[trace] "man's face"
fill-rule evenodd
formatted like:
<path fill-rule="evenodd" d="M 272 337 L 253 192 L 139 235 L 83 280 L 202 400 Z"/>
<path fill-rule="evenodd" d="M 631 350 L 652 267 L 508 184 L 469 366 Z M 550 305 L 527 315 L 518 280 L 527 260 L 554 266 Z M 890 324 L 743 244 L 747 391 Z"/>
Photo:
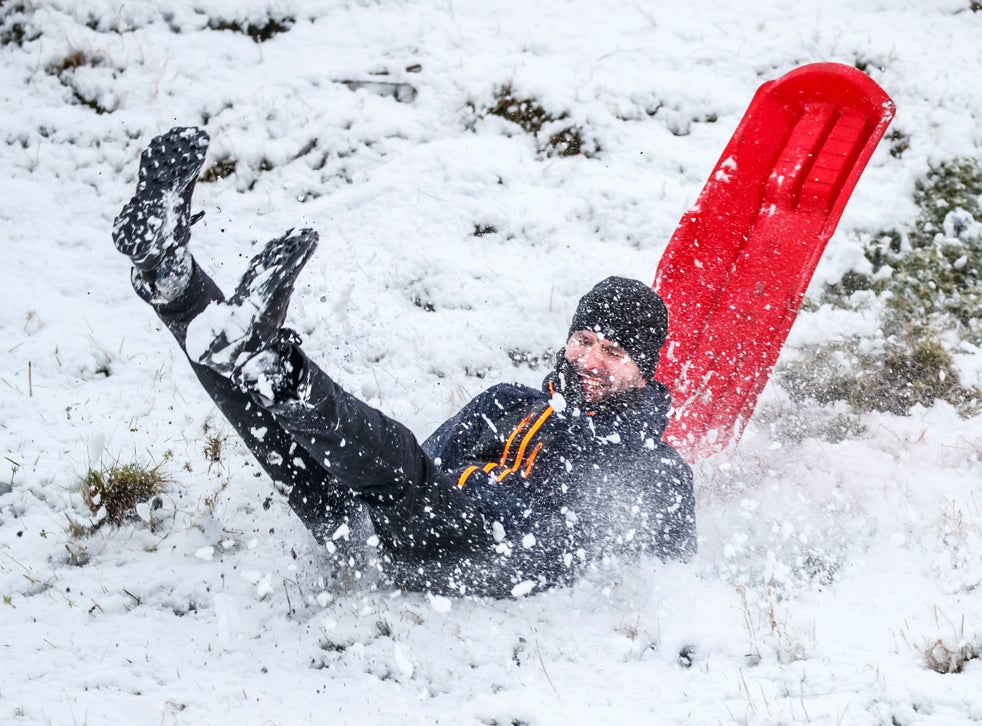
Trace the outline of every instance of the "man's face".
<path fill-rule="evenodd" d="M 565 357 L 579 377 L 584 399 L 589 403 L 597 403 L 612 395 L 644 386 L 646 382 L 642 376 L 638 367 L 626 351 L 620 345 L 589 330 L 580 330 L 573 333 L 567 343 Z"/>

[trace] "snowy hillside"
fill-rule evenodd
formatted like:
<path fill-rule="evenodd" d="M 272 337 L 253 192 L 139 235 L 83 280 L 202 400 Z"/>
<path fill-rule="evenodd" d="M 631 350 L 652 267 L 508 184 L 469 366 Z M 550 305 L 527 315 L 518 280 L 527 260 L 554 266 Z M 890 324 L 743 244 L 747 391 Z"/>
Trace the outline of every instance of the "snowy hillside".
<path fill-rule="evenodd" d="M 877 268 L 865 253 L 885 232 L 918 228 L 926 178 L 945 161 L 982 162 L 982 6 L 974 0 L 865 0 L 712 2 L 541 0 L 379 2 L 316 0 L 142 0 L 3 0 L 0 4 L 0 218 L 4 237 L 0 293 L 0 722 L 17 724 L 422 723 L 488 724 L 705 723 L 954 724 L 982 721 L 982 545 L 982 324 L 979 319 L 931 318 L 943 366 L 935 377 L 961 396 L 872 411 L 793 397 L 795 376 L 821 349 L 844 366 L 891 348 L 890 307 L 903 290 L 863 289 L 823 298 L 825 287 L 860 275 L 886 285 L 899 257 Z M 498 380 L 538 385 L 562 344 L 577 298 L 605 275 L 650 279 L 682 212 L 693 202 L 757 87 L 800 64 L 830 60 L 862 68 L 894 98 L 898 115 L 859 183 L 825 255 L 782 359 L 788 387 L 773 379 L 738 449 L 696 465 L 700 553 L 693 563 L 611 567 L 574 587 L 510 601 L 455 600 L 376 588 L 371 571 L 339 567 L 306 531 L 203 393 L 172 338 L 130 288 L 128 264 L 109 239 L 113 218 L 133 191 L 141 148 L 170 126 L 204 125 L 213 140 L 194 206 L 207 212 L 191 240 L 194 255 L 225 289 L 231 289 L 257 245 L 297 225 L 317 228 L 322 244 L 300 279 L 289 318 L 311 356 L 354 393 L 425 436 L 471 397 Z M 158 469 L 165 489 L 122 525 L 97 522 L 80 491 L 85 475 L 125 464 Z M 982 256 L 981 216 L 936 231 L 966 252 L 950 264 L 964 276 Z M 503 117 L 503 107 L 524 101 L 535 106 L 541 126 L 523 128 Z M 969 291 L 944 291 L 971 313 Z"/>

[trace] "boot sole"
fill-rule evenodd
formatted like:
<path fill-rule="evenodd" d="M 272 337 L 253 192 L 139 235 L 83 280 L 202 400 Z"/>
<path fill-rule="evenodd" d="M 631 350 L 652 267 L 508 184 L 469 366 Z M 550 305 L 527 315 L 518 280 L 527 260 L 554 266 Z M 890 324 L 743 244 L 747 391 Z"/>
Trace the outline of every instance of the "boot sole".
<path fill-rule="evenodd" d="M 133 265 L 143 272 L 153 272 L 172 248 L 186 245 L 190 235 L 190 201 L 194 186 L 204 161 L 209 139 L 206 131 L 192 127 L 172 129 L 165 134 L 154 138 L 141 155 L 137 192 L 125 206 L 114 221 L 113 240 L 118 250 L 132 259 Z"/>
<path fill-rule="evenodd" d="M 229 298 L 227 305 L 236 311 L 236 326 L 241 332 L 237 335 L 230 335 L 227 329 L 216 331 L 214 340 L 198 361 L 223 374 L 231 373 L 244 354 L 250 355 L 268 346 L 283 325 L 296 279 L 316 249 L 318 235 L 315 230 L 305 228 L 295 233 L 291 229 L 280 237 L 270 241 L 252 260 L 234 294 Z"/>

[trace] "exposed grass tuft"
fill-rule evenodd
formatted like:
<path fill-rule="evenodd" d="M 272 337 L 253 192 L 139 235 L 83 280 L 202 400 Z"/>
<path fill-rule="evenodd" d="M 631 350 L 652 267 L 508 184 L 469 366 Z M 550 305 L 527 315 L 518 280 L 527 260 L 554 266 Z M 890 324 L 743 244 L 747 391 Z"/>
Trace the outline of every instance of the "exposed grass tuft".
<path fill-rule="evenodd" d="M 910 137 L 899 129 L 895 129 L 886 135 L 886 140 L 890 145 L 890 152 L 891 156 L 898 158 L 902 157 L 905 152 L 909 149 L 910 143 Z"/>
<path fill-rule="evenodd" d="M 518 97 L 511 85 L 507 84 L 496 89 L 493 103 L 484 110 L 486 114 L 500 117 L 519 126 L 522 130 L 535 136 L 540 152 L 550 156 L 559 156 L 563 157 L 580 155 L 595 156 L 599 151 L 597 144 L 586 142 L 581 128 L 568 122 L 568 114 L 564 112 L 555 115 L 546 110 L 537 99 Z"/>
<path fill-rule="evenodd" d="M 227 155 L 217 159 L 203 171 L 199 183 L 213 183 L 239 173 L 239 180 L 244 183 L 244 190 L 253 190 L 261 175 L 274 169 L 273 163 L 264 156 L 255 167 L 243 162 L 241 169 L 238 160 L 231 156 Z"/>
<path fill-rule="evenodd" d="M 221 464 L 222 456 L 224 450 L 224 446 L 228 439 L 226 435 L 220 432 L 214 432 L 206 431 L 202 452 L 209 464 L 209 468 L 215 464 Z"/>
<path fill-rule="evenodd" d="M 527 133 L 538 134 L 546 124 L 555 121 L 557 117 L 551 116 L 536 100 L 528 98 L 524 99 L 516 97 L 515 93 L 510 85 L 505 85 L 497 90 L 495 96 L 495 103 L 487 109 L 487 113 L 498 116 L 518 125 Z"/>
<path fill-rule="evenodd" d="M 11 2 L 0 2 L 0 46 L 15 45 L 21 48 L 25 42 L 32 41 L 40 37 L 40 32 L 30 27 L 29 19 L 34 8 L 29 8 L 26 2 Z"/>
<path fill-rule="evenodd" d="M 236 159 L 229 157 L 224 157 L 214 161 L 209 167 L 205 169 L 200 178 L 200 183 L 208 183 L 215 182 L 228 177 L 235 173 L 237 164 Z"/>
<path fill-rule="evenodd" d="M 213 19 L 209 20 L 208 27 L 214 30 L 235 32 L 247 35 L 256 43 L 262 43 L 282 33 L 288 32 L 296 20 L 292 16 L 282 18 L 267 18 L 261 23 L 235 20 Z"/>
<path fill-rule="evenodd" d="M 147 469 L 134 463 L 98 469 L 89 469 L 81 484 L 81 492 L 83 500 L 96 518 L 99 526 L 103 523 L 119 524 L 139 518 L 136 509 L 139 503 L 144 502 L 163 491 L 168 481 L 161 472 L 162 463 Z"/>
<path fill-rule="evenodd" d="M 942 674 L 948 674 L 961 673 L 967 662 L 982 658 L 982 648 L 974 643 L 960 644 L 953 648 L 945 644 L 940 638 L 928 644 L 924 654 L 924 661 L 926 666 L 935 671 Z"/>
<path fill-rule="evenodd" d="M 935 625 L 945 634 L 922 638 L 913 638 L 908 627 L 899 632 L 900 636 L 913 651 L 921 654 L 925 666 L 940 674 L 955 674 L 962 673 L 969 662 L 982 659 L 982 644 L 977 637 L 966 634 L 966 624 L 964 614 L 958 624 L 934 606 Z"/>
<path fill-rule="evenodd" d="M 89 108 L 100 115 L 111 112 L 115 109 L 108 107 L 98 99 L 86 91 L 76 75 L 79 70 L 87 68 L 97 68 L 105 66 L 107 62 L 106 56 L 99 52 L 92 52 L 76 49 L 56 61 L 49 64 L 45 69 L 48 74 L 57 77 L 63 86 L 71 90 L 73 97 L 78 104 Z"/>

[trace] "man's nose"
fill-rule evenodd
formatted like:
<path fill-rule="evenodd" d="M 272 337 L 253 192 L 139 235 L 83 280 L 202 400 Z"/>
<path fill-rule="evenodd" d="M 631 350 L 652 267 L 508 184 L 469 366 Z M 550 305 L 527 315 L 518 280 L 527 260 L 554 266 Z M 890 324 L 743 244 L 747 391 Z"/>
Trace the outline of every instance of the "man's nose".
<path fill-rule="evenodd" d="M 583 366 L 592 370 L 600 370 L 602 365 L 602 358 L 596 346 L 588 346 L 582 353 L 580 360 Z"/>

